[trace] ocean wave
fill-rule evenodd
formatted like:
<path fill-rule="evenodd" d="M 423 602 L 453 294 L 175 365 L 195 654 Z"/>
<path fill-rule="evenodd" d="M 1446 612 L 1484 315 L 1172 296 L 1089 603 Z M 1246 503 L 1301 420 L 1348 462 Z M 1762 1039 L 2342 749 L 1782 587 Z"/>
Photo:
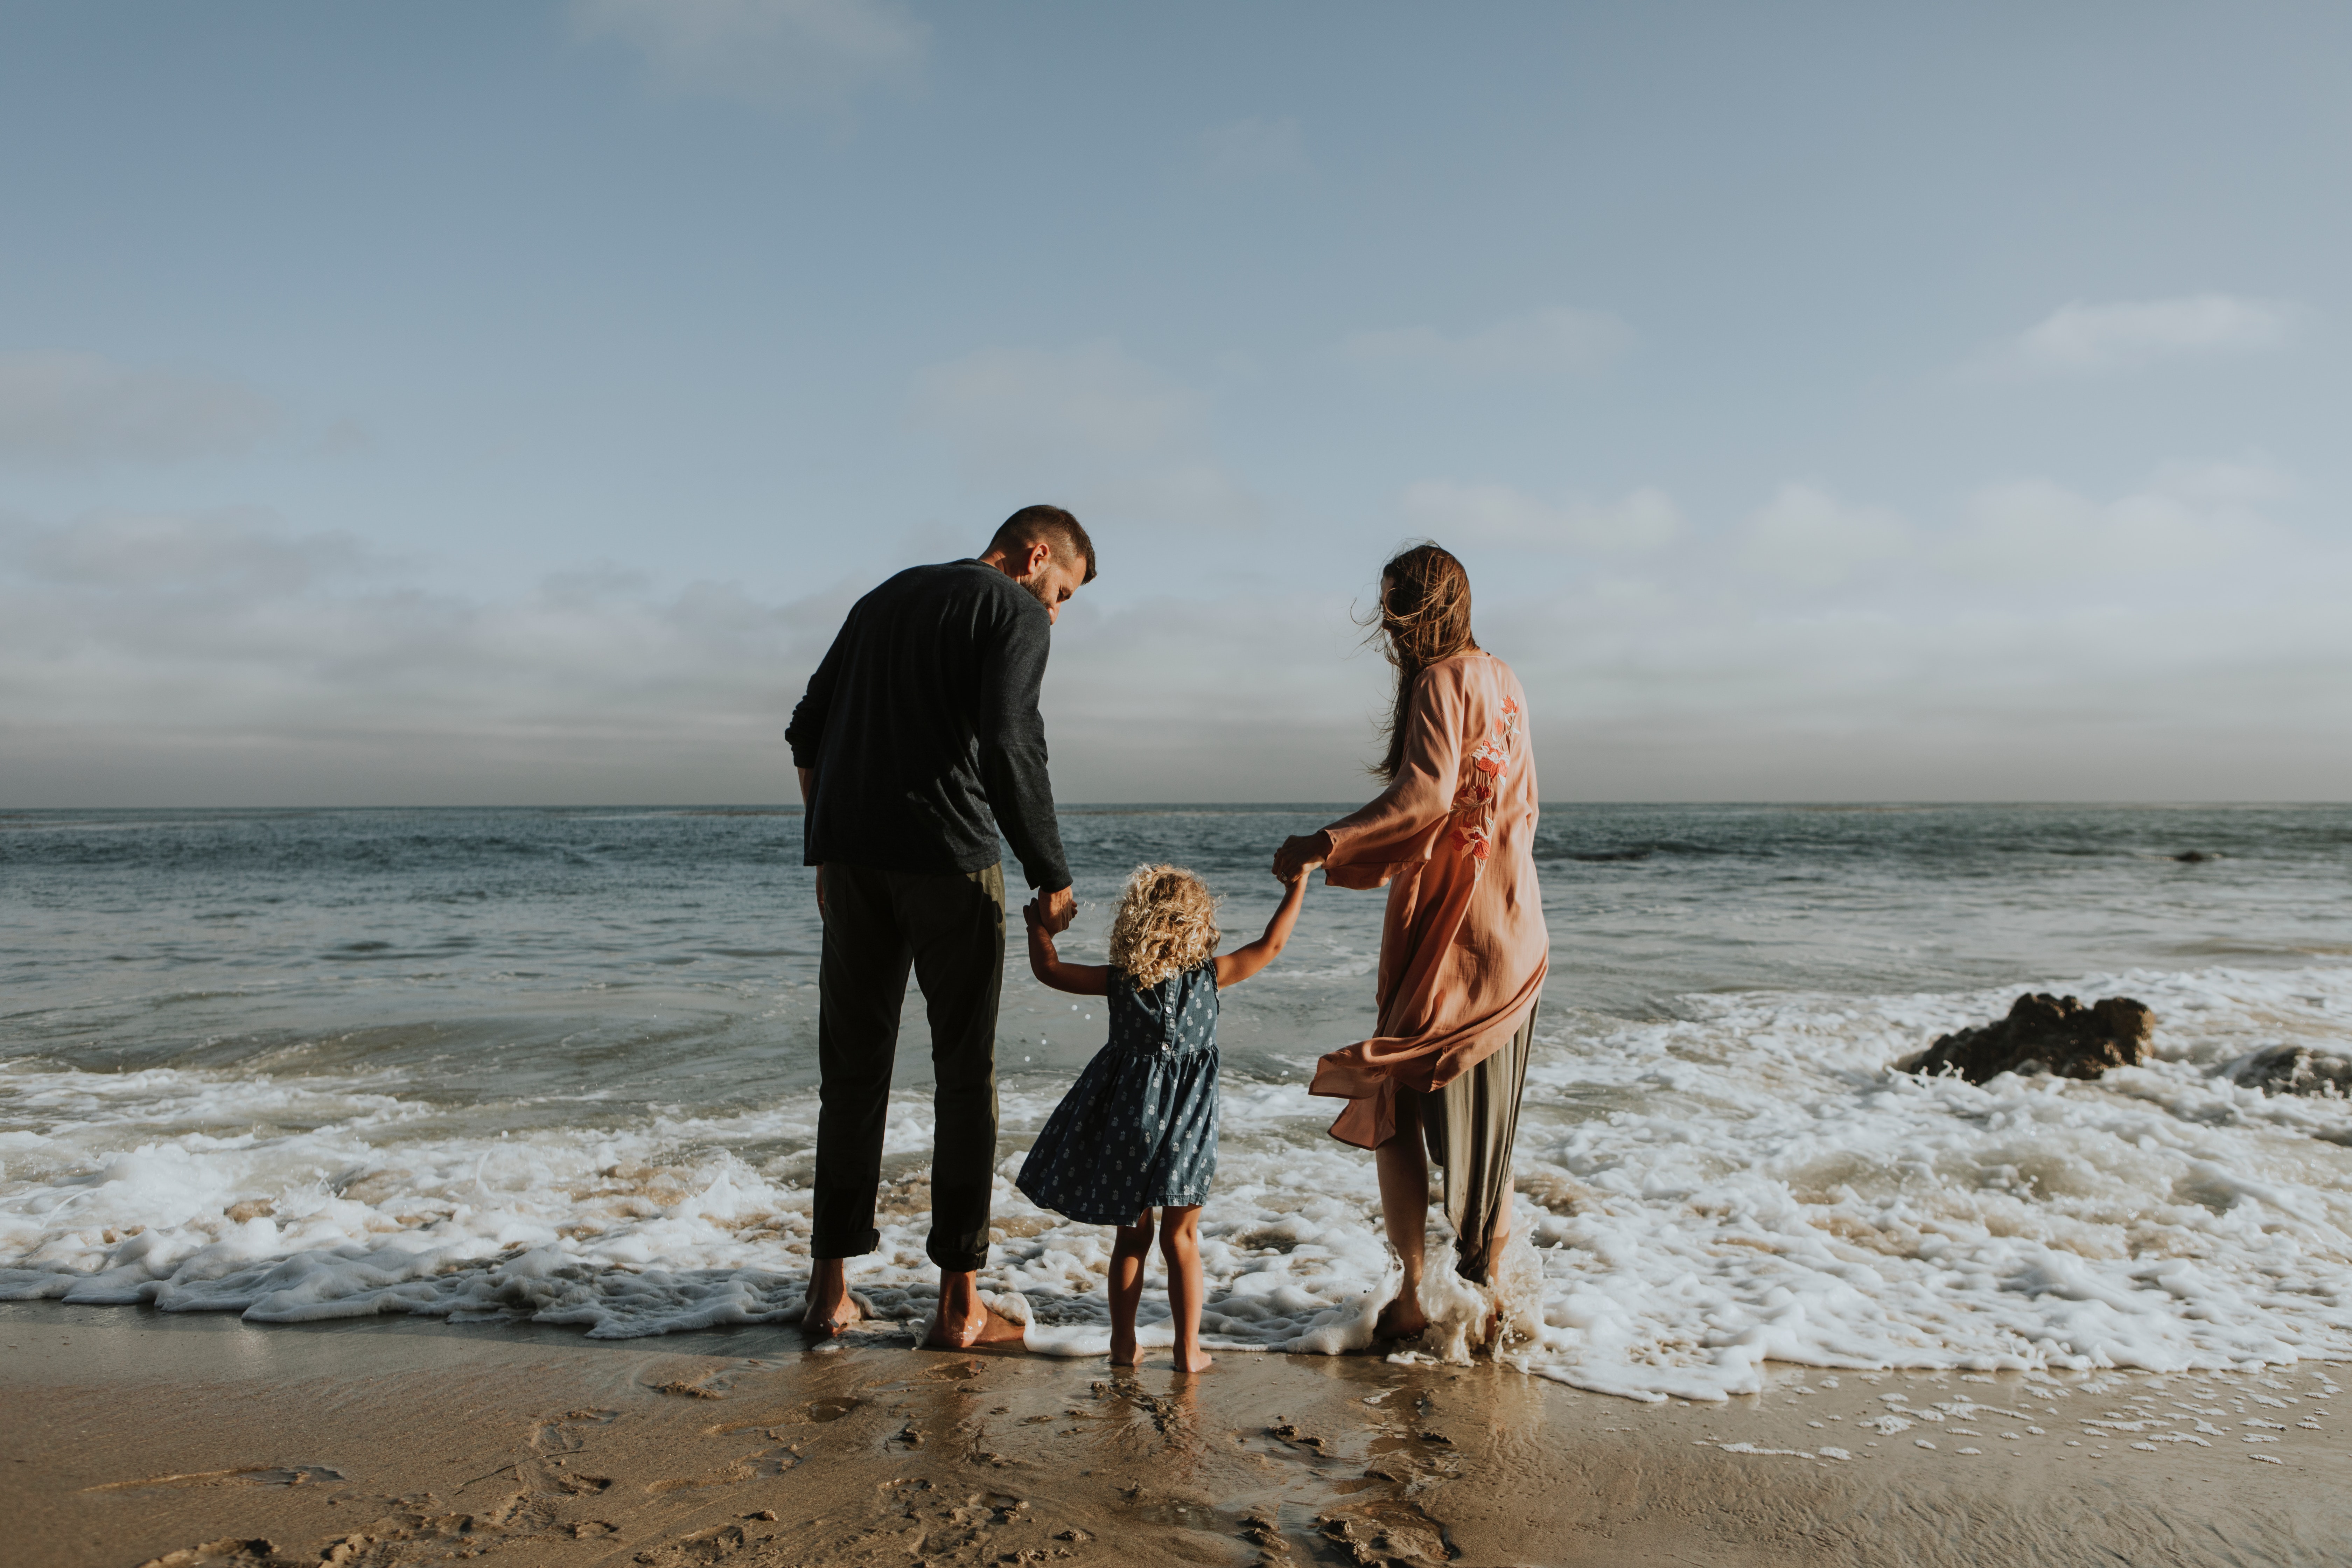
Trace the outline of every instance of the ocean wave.
<path fill-rule="evenodd" d="M 2281 1043 L 2342 1048 L 2352 1029 L 2352 969 L 2136 971 L 2038 987 L 2140 997 L 2158 1014 L 2153 1059 L 2092 1083 L 2032 1076 L 1976 1086 L 1890 1070 L 1935 1033 L 2002 1012 L 2012 991 L 1861 997 L 1755 992 L 1684 996 L 1666 1020 L 1547 1011 L 1521 1119 L 1508 1360 L 1529 1373 L 1627 1396 L 1715 1399 L 1759 1389 L 1767 1360 L 1841 1368 L 2207 1369 L 2352 1358 L 2352 1101 L 2265 1093 L 2235 1081 L 2234 1064 Z M 704 1115 L 656 1108 L 620 1125 L 500 1130 L 498 1107 L 436 1104 L 394 1073 L 292 1076 L 178 1067 L 105 1074 L 24 1060 L 0 1069 L 0 1297 L 235 1311 L 265 1323 L 404 1311 L 466 1321 L 525 1318 L 616 1338 L 791 1317 L 807 1273 L 814 1097 Z M 1201 1226 L 1212 1344 L 1304 1353 L 1360 1347 L 1390 1271 L 1370 1158 L 1323 1136 L 1335 1105 L 1238 1072 L 1226 1084 L 1219 1179 Z M 1106 1338 L 1109 1232 L 1035 1209 L 1010 1181 L 1055 1092 L 1024 1079 L 1007 1088 L 989 1289 L 1025 1303 L 1037 1349 L 1094 1354 Z M 892 1099 L 877 1255 L 853 1263 L 853 1280 L 881 1319 L 919 1322 L 934 1277 L 922 1253 L 931 1114 L 920 1091 Z"/>

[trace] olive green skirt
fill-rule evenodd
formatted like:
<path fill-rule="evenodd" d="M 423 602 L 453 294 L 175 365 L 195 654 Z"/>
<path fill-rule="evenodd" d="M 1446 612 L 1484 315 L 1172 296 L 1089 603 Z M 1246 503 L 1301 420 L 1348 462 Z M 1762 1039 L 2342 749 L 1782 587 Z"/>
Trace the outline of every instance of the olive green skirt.
<path fill-rule="evenodd" d="M 1508 1043 L 1442 1088 L 1427 1094 L 1399 1087 L 1400 1121 L 1409 1103 L 1415 1109 L 1430 1161 L 1443 1169 L 1445 1213 L 1457 1236 L 1457 1270 L 1462 1277 L 1482 1285 L 1490 1283 L 1493 1233 L 1496 1217 L 1507 1218 L 1513 1186 L 1512 1162 L 1519 1105 L 1532 1045 L 1538 1003 Z"/>

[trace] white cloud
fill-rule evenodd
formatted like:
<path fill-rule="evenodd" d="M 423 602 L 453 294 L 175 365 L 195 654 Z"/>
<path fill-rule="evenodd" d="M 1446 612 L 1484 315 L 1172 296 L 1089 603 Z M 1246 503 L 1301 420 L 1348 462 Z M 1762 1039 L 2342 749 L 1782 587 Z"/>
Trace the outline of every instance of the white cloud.
<path fill-rule="evenodd" d="M 292 530 L 259 512 L 0 526 L 0 805 L 777 801 L 793 789 L 781 729 L 864 577 L 780 604 L 716 582 L 667 589 L 609 565 L 558 574 L 520 593 L 454 591 L 424 585 L 356 540 Z M 2352 560 L 2289 543 L 2182 580 L 2137 579 L 2129 595 L 1912 592 L 1831 611 L 1700 571 L 1580 578 L 1566 595 L 1496 574 L 1478 578 L 1480 641 L 1513 664 L 1528 687 L 1546 799 L 2318 798 L 2341 795 L 2352 756 Z M 1062 799 L 1359 799 L 1387 668 L 1360 647 L 1346 595 L 1369 584 L 1341 577 L 1275 593 L 1245 582 L 1121 605 L 1085 593 L 1061 619 L 1045 697 Z M 2257 465 L 2169 468 L 2175 494 L 2245 495 L 2281 482 Z"/>
<path fill-rule="evenodd" d="M 574 24 L 584 37 L 615 39 L 640 51 L 663 87 L 752 104 L 838 109 L 868 86 L 907 84 L 919 72 L 929 28 L 890 0 L 575 0 Z"/>
<path fill-rule="evenodd" d="M 300 589 L 323 577 L 365 565 L 368 558 L 352 540 L 336 533 L 291 534 L 275 515 L 260 509 L 240 508 L 197 515 L 110 511 L 89 514 L 70 527 L 50 530 L 0 524 L 0 562 L 11 562 L 26 579 L 73 589 L 155 589 L 217 595 L 275 594 Z"/>
<path fill-rule="evenodd" d="M 1654 488 L 1640 488 L 1613 502 L 1597 504 L 1572 499 L 1554 505 L 1505 485 L 1424 481 L 1407 488 L 1400 502 L 1410 525 L 1434 537 L 1509 547 L 1620 552 L 1649 550 L 1667 542 L 1681 531 L 1682 518 L 1669 496 Z"/>
<path fill-rule="evenodd" d="M 1362 770 L 1373 749 L 1371 720 L 1393 678 L 1387 664 L 1365 647 L 1347 595 L 1317 589 L 1283 594 L 1242 589 L 1208 598 L 1158 598 L 1100 612 L 1082 595 L 1058 626 L 1045 695 L 1057 795 L 1064 800 L 1331 800 L 1373 790 Z"/>
<path fill-rule="evenodd" d="M 2045 479 L 2027 479 L 1985 487 L 1969 500 L 1959 532 L 1940 552 L 1940 563 L 1958 574 L 1990 581 L 2074 579 L 2200 569 L 2279 541 L 2279 531 L 2255 509 L 2257 502 L 2286 494 L 2289 481 L 2278 471 L 2258 464 L 2171 464 L 2158 470 L 2147 489 L 2102 503 Z"/>
<path fill-rule="evenodd" d="M 1298 122 L 1294 119 L 1270 120 L 1252 117 L 1235 120 L 1206 130 L 1199 140 L 1203 172 L 1213 180 L 1234 183 L 1292 178 L 1307 174 L 1311 167 Z"/>
<path fill-rule="evenodd" d="M 1454 336 L 1428 327 L 1365 331 L 1348 335 L 1339 345 L 1342 355 L 1363 368 L 1475 378 L 1592 371 L 1604 366 L 1623 353 L 1633 340 L 1630 327 L 1611 314 L 1553 306 L 1468 333 Z"/>
<path fill-rule="evenodd" d="M 948 441 L 974 481 L 1038 498 L 1059 498 L 1087 516 L 1088 510 L 1165 521 L 1245 524 L 1257 520 L 1258 502 L 1213 459 L 1206 430 L 1205 407 L 1199 396 L 1106 339 L 1062 350 L 998 347 L 925 368 L 916 375 L 909 405 L 916 423 Z"/>
<path fill-rule="evenodd" d="M 2232 592 L 2204 602 L 2140 605 L 2086 600 L 2031 612 L 1903 604 L 1839 615 L 1780 616 L 1692 590 L 1625 605 L 1591 595 L 1481 610 L 1480 641 L 1513 662 L 1528 690 L 1546 799 L 1788 800 L 2342 799 L 2352 760 L 2352 624 L 2326 610 L 2352 584 L 2340 563 L 2332 574 L 2284 586 L 2266 599 Z"/>
<path fill-rule="evenodd" d="M 636 575 L 607 567 L 552 574 L 533 591 L 502 597 L 429 589 L 343 535 L 298 531 L 260 512 L 89 517 L 54 528 L 17 522 L 0 528 L 0 802 L 79 804 L 543 800 L 780 799 L 790 792 L 782 721 L 847 605 L 843 593 L 765 605 L 722 583 L 657 593 Z"/>
<path fill-rule="evenodd" d="M 1908 554 L 1914 547 L 1912 531 L 1900 516 L 1885 509 L 1849 505 L 1817 489 L 1790 483 L 1749 520 L 1739 553 L 1743 564 L 1795 583 L 1823 587 L 1843 583 L 1867 565 Z"/>
<path fill-rule="evenodd" d="M 2087 374 L 2127 369 L 2170 358 L 2252 353 L 2284 345 L 2295 321 L 2293 308 L 2280 302 L 2210 293 L 2150 300 L 2066 305 L 2005 344 L 1990 359 L 1989 368 L 2035 375 Z"/>
<path fill-rule="evenodd" d="M 163 461 L 247 450 L 276 426 L 279 414 L 270 400 L 244 386 L 162 370 L 125 366 L 87 353 L 0 354 L 0 460 L 58 464 L 93 464 L 112 461 Z"/>

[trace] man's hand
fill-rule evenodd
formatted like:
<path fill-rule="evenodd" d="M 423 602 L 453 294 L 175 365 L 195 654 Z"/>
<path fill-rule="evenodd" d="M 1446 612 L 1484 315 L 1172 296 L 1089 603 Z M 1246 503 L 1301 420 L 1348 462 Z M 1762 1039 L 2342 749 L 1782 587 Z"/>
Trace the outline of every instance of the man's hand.
<path fill-rule="evenodd" d="M 1272 874 L 1286 885 L 1296 881 L 1327 860 L 1333 847 L 1328 831 L 1319 831 L 1310 836 L 1297 836 L 1286 838 L 1273 858 Z"/>
<path fill-rule="evenodd" d="M 1038 911 L 1036 921 L 1049 934 L 1056 934 L 1067 929 L 1074 920 L 1076 905 L 1073 888 L 1066 887 L 1054 892 L 1041 894 L 1034 903 Z"/>

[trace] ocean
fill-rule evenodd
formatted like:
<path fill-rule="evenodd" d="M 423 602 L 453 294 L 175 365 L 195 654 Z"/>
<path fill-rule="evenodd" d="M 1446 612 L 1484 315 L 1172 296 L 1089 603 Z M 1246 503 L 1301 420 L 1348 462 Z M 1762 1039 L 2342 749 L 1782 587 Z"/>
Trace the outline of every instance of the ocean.
<path fill-rule="evenodd" d="M 2236 1065 L 2282 1042 L 2352 1056 L 2352 806 L 1548 806 L 1538 848 L 1553 956 L 1519 1131 L 1517 1247 L 1505 1285 L 1522 1371 L 1644 1400 L 1752 1393 L 1770 1360 L 1832 1368 L 2221 1369 L 2352 1359 L 2352 1101 L 2249 1088 Z M 0 1299 L 135 1304 L 282 1322 L 387 1312 L 574 1324 L 606 1338 L 788 1319 L 805 1279 L 814 1119 L 817 925 L 796 810 L 614 808 L 5 813 L 0 826 Z M 1316 1056 L 1369 1034 L 1381 898 L 1317 883 L 1285 958 L 1223 998 L 1221 1174 L 1202 1224 L 1212 1346 L 1308 1353 L 1360 1348 L 1387 1267 L 1370 1158 L 1324 1135 L 1338 1106 L 1303 1092 Z M 1108 1232 L 1037 1211 L 1011 1184 L 1028 1141 L 1104 1033 L 1098 1007 L 1032 983 L 1015 928 L 999 1035 L 1003 1155 L 988 1289 L 1025 1305 L 1037 1349 L 1078 1355 L 1105 1343 Z M 1186 863 L 1224 896 L 1228 946 L 1254 937 L 1276 901 L 1270 851 L 1342 805 L 1066 806 L 1081 911 L 1064 954 L 1099 959 L 1115 890 L 1138 862 Z M 1890 1066 L 1941 1032 L 1999 1016 L 2021 990 L 2138 997 L 2157 1013 L 2153 1059 L 2103 1079 L 1920 1080 Z M 910 994 L 886 1158 L 882 1250 L 852 1265 L 853 1283 L 883 1318 L 912 1324 L 927 1310 L 928 1034 Z"/>

